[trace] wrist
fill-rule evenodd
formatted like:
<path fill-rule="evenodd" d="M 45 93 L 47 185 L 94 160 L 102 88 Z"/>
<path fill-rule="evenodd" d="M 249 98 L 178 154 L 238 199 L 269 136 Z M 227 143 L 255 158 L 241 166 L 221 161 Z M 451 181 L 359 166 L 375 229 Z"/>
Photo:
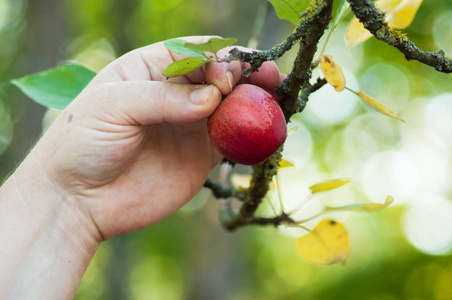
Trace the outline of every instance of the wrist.
<path fill-rule="evenodd" d="M 0 233 L 0 239 L 7 247 L 1 247 L 0 251 L 2 275 L 0 281 L 0 298 L 32 298 L 47 295 L 51 298 L 57 295 L 61 298 L 71 298 L 76 290 L 85 270 L 100 242 L 100 235 L 88 212 L 68 193 L 59 187 L 56 181 L 48 177 L 43 166 L 45 162 L 40 160 L 36 151 L 32 151 L 16 171 L 0 189 L 0 226 L 4 229 Z M 52 282 L 50 288 L 48 282 Z"/>

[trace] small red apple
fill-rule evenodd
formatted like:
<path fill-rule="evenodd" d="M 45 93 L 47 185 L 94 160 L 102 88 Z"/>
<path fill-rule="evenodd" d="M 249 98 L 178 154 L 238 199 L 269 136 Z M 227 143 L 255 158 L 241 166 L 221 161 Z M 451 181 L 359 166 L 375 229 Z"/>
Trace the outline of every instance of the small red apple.
<path fill-rule="evenodd" d="M 234 162 L 246 165 L 253 165 L 261 163 L 277 151 L 280 146 L 285 142 L 287 134 L 287 127 L 283 113 L 279 105 L 276 101 L 268 92 L 261 88 L 250 84 L 242 84 L 235 87 L 233 91 L 225 98 L 208 120 L 208 133 L 213 144 L 220 153 L 228 159 Z"/>

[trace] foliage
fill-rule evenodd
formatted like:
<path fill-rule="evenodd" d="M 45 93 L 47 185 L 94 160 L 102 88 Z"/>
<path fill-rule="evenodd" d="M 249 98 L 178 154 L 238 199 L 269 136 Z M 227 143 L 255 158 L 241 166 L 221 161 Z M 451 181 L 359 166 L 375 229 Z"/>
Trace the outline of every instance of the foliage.
<path fill-rule="evenodd" d="M 349 254 L 350 248 L 349 236 L 346 229 L 342 224 L 332 220 L 326 219 L 317 224 L 307 235 L 302 236 L 297 239 L 296 244 L 297 249 L 300 255 L 308 261 L 320 265 L 327 265 L 338 262 L 344 263 Z"/>
<path fill-rule="evenodd" d="M 96 257 L 83 282 L 78 297 L 97 299 L 107 297 L 115 285 L 142 297 L 152 289 L 159 298 L 180 299 L 188 291 L 193 298 L 194 289 L 205 289 L 207 284 L 198 284 L 193 275 L 206 273 L 199 265 L 215 265 L 220 274 L 234 274 L 235 280 L 223 275 L 221 285 L 212 285 L 213 290 L 225 286 L 240 286 L 238 290 L 223 291 L 224 297 L 239 298 L 297 299 L 301 296 L 310 299 L 348 298 L 353 299 L 390 298 L 408 298 L 440 299 L 452 294 L 447 284 L 452 273 L 451 257 L 426 255 L 413 248 L 411 235 L 406 240 L 408 213 L 418 207 L 406 201 L 423 197 L 429 204 L 437 191 L 432 182 L 443 182 L 442 167 L 434 163 L 446 157 L 438 137 L 449 137 L 447 115 L 451 89 L 445 76 L 417 62 L 406 62 L 397 51 L 372 38 L 346 52 L 342 48 L 344 29 L 351 23 L 347 17 L 348 2 L 334 0 L 336 4 L 325 49 L 318 57 L 333 55 L 335 64 L 340 64 L 349 89 L 366 90 L 356 94 L 369 101 L 371 106 L 379 106 L 376 98 L 385 103 L 382 112 L 396 112 L 408 121 L 407 125 L 386 120 L 356 104 L 355 92 L 327 93 L 329 86 L 323 86 L 311 95 L 305 111 L 291 117 L 292 132 L 288 138 L 278 174 L 274 179 L 258 213 L 261 217 L 272 217 L 279 214 L 278 206 L 280 198 L 289 213 L 305 202 L 293 215 L 299 222 L 315 216 L 315 208 L 346 225 L 353 251 L 345 266 L 332 266 L 327 269 L 317 268 L 296 259 L 296 251 L 292 251 L 294 229 L 296 237 L 306 233 L 301 228 L 280 226 L 282 235 L 254 228 L 240 231 L 232 236 L 216 231 L 216 223 L 210 223 L 218 204 L 195 198 L 189 205 L 206 208 L 202 210 L 191 208 L 153 227 L 130 235 L 121 243 L 106 242 Z M 126 11 L 115 1 L 92 2 L 85 0 L 66 3 L 72 15 L 68 18 L 74 32 L 63 58 L 76 57 L 92 69 L 100 69 L 81 51 L 92 46 L 91 56 L 101 53 L 108 59 L 132 48 L 171 37 L 213 32 L 225 36 L 237 36 L 244 45 L 249 25 L 255 11 L 253 4 L 231 2 L 224 6 L 218 2 L 152 1 Z M 423 2 L 412 23 L 405 32 L 421 49 L 433 50 L 444 47 L 436 37 L 440 28 L 446 33 L 450 3 L 442 1 Z M 353 183 L 343 188 L 304 197 L 301 193 L 327 178 L 343 177 L 353 177 Z M 284 35 L 294 30 L 267 17 L 260 48 L 273 45 Z M 343 217 L 345 211 L 375 211 L 393 202 L 389 196 L 383 204 L 370 202 L 394 190 L 396 202 L 393 208 L 364 217 Z M 294 55 L 290 53 L 279 61 L 281 69 L 287 74 L 291 69 Z M 415 214 L 418 232 L 424 232 L 428 226 Z M 409 151 L 411 165 L 406 162 L 407 156 L 399 155 L 401 146 Z M 304 223 L 307 229 L 316 228 L 317 218 Z M 10 111 L 5 95 L 1 94 L 3 100 L 2 113 Z M 417 140 L 414 135 L 427 129 L 435 129 Z M 312 68 L 313 76 L 324 77 L 320 68 Z M 110 274 L 118 271 L 120 280 L 112 283 Z M 300 20 L 298 14 L 291 14 L 292 22 L 296 26 Z M 434 207 L 419 206 L 425 216 Z M 393 8 L 409 1 L 392 1 Z M 341 119 L 337 116 L 348 109 L 349 113 Z M 6 79 L 25 73 L 22 69 Z M 20 102 L 12 105 L 13 111 L 19 109 Z M 228 5 L 237 15 L 228 14 Z M 124 262 L 129 255 L 137 260 Z M 410 174 L 420 176 L 417 182 Z M 412 208 L 404 210 L 400 203 Z M 434 253 L 414 245 L 426 253 Z M 437 96 L 444 92 L 450 92 L 443 97 Z M 303 217 L 302 212 L 314 213 Z M 413 188 L 421 187 L 422 194 Z M 301 153 L 302 159 L 292 153 Z M 203 18 L 190 18 L 201 14 Z M 382 193 L 374 192 L 378 187 Z"/>
<path fill-rule="evenodd" d="M 234 38 L 210 38 L 207 42 L 198 44 L 190 43 L 177 39 L 168 40 L 164 42 L 165 46 L 172 52 L 182 55 L 190 56 L 190 57 L 175 62 L 169 65 L 164 71 L 162 75 L 168 78 L 181 76 L 190 73 L 199 68 L 206 63 L 214 61 L 219 61 L 216 52 L 235 43 L 238 40 Z M 206 52 L 213 53 L 216 59 L 209 57 Z"/>
<path fill-rule="evenodd" d="M 88 83 L 94 77 L 95 73 L 83 67 L 75 65 L 68 65 L 10 81 L 37 102 L 45 106 L 58 109 L 64 109 Z M 314 229 L 310 230 L 303 226 L 299 225 L 310 233 L 297 239 L 297 248 L 302 257 L 314 263 L 323 264 L 328 264 L 336 262 L 345 262 L 349 249 L 348 235 L 343 225 L 335 221 L 320 222 Z M 303 220 L 295 220 L 290 217 L 292 213 L 285 213 L 283 205 L 283 200 L 279 194 L 281 212 L 272 218 L 255 218 L 254 213 L 268 190 L 268 185 L 274 175 L 278 182 L 278 175 L 273 173 L 259 183 L 255 178 L 251 178 L 252 183 L 240 200 L 244 202 L 241 212 L 237 213 L 230 210 L 226 213 L 220 213 L 220 220 L 229 230 L 247 224 L 301 224 L 319 216 L 318 214 Z M 162 72 L 166 78 L 181 76 L 192 72 L 208 62 L 219 62 L 217 51 L 236 43 L 235 37 L 226 39 L 214 37 L 203 43 L 198 44 L 188 43 L 179 39 L 172 39 L 164 42 L 165 46 L 171 51 L 186 57 L 171 64 Z M 296 25 L 300 17 L 301 25 L 306 18 L 314 19 L 324 14 L 329 15 L 327 0 L 319 9 L 312 7 L 307 9 L 304 16 L 300 15 L 302 5 L 301 1 L 276 1 L 272 2 L 280 18 L 287 19 Z M 380 1 L 375 4 L 382 9 L 388 9 L 388 15 L 385 20 L 391 25 L 395 25 L 404 28 L 410 24 L 421 2 L 402 1 L 396 5 L 393 1 Z M 341 92 L 346 88 L 344 75 L 342 69 L 333 59 L 331 55 L 322 55 L 326 48 L 326 43 L 319 59 L 311 65 L 311 69 L 320 64 L 325 81 L 334 87 L 337 92 Z M 361 91 L 357 92 L 347 88 L 358 96 L 367 104 L 379 112 L 404 122 L 393 110 Z M 392 202 L 392 197 L 388 196 L 388 200 L 383 205 L 375 204 L 350 205 L 337 208 L 326 207 L 324 213 L 333 210 L 350 210 L 371 211 L 377 210 L 387 206 Z M 335 189 L 351 181 L 338 179 L 312 185 L 310 189 L 313 195 L 325 191 Z M 356 19 L 352 19 L 346 35 L 347 42 L 354 45 L 367 39 L 367 30 L 351 29 Z M 339 5 L 333 28 L 329 33 L 328 39 L 345 14 L 347 7 L 343 0 Z M 265 161 L 262 168 L 254 168 L 254 174 L 262 177 L 267 167 Z M 295 69 L 281 85 L 291 81 L 291 75 L 300 76 L 300 71 Z M 255 188 L 263 188 L 264 192 L 259 196 L 252 195 Z M 282 159 L 278 152 L 274 158 L 277 166 Z M 251 72 L 257 70 L 262 61 L 256 65 L 251 64 Z M 242 213 L 249 203 L 254 203 L 247 213 Z M 220 189 L 220 187 L 209 184 L 210 189 Z M 337 233 L 346 240 L 334 238 Z M 282 165 L 291 166 L 285 159 Z M 251 59 L 241 57 L 240 60 L 246 61 Z M 294 89 L 300 90 L 302 84 Z M 299 54 L 305 52 L 300 48 Z M 213 59 L 208 53 L 213 53 Z M 294 112 L 284 112 L 289 115 Z M 224 61 L 231 61 L 227 57 Z M 286 91 L 286 97 L 290 96 Z"/>
<path fill-rule="evenodd" d="M 291 0 L 269 0 L 275 8 L 277 14 L 280 19 L 284 19 L 290 21 L 293 25 L 297 25 L 299 20 L 299 16 L 303 11 L 307 5 L 307 1 Z"/>
<path fill-rule="evenodd" d="M 22 92 L 38 103 L 47 107 L 58 109 L 62 110 L 73 100 L 94 77 L 96 73 L 82 66 L 72 64 L 74 65 L 67 65 L 30 75 L 17 79 L 11 80 L 11 83 L 15 85 L 22 90 Z"/>
<path fill-rule="evenodd" d="M 380 0 L 375 3 L 378 8 L 386 13 L 385 20 L 391 28 L 404 29 L 411 24 L 423 0 Z M 369 31 L 365 29 L 362 23 L 355 17 L 350 22 L 345 37 L 347 44 L 347 48 L 351 48 L 369 39 L 373 35 Z"/>

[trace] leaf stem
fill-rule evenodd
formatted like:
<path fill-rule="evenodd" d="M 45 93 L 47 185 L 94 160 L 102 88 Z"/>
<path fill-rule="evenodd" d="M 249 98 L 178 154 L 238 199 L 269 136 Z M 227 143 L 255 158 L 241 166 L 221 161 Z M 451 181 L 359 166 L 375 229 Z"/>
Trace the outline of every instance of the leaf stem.
<path fill-rule="evenodd" d="M 281 214 L 284 214 L 284 206 L 281 195 L 279 179 L 279 175 L 277 172 L 275 176 L 275 181 L 276 187 L 279 203 L 280 204 Z"/>
<path fill-rule="evenodd" d="M 277 211 L 274 205 L 271 200 L 273 200 L 269 198 L 267 199 L 269 204 L 269 205 L 271 208 L 272 212 L 276 215 L 277 215 Z"/>
<path fill-rule="evenodd" d="M 307 232 L 311 232 L 311 229 L 308 228 L 302 225 L 297 224 L 299 225 L 295 226 L 303 229 L 307 231 Z"/>
<path fill-rule="evenodd" d="M 299 210 L 311 200 L 311 199 L 315 196 L 311 194 L 306 197 L 293 209 L 286 214 L 291 215 Z"/>
<path fill-rule="evenodd" d="M 293 222 L 296 224 L 301 224 L 312 220 L 316 218 L 321 216 L 327 212 L 329 212 L 325 210 L 323 211 L 318 213 L 310 217 L 300 220 Z"/>
<path fill-rule="evenodd" d="M 347 87 L 344 88 L 349 91 L 358 96 L 360 96 L 357 94 L 359 93 Z"/>
<path fill-rule="evenodd" d="M 318 61 L 323 56 L 329 43 L 331 37 L 334 32 L 337 28 L 339 24 L 343 21 L 350 11 L 351 10 L 348 10 L 344 12 L 344 13 L 340 18 L 329 31 L 326 39 L 322 49 L 320 53 Z"/>

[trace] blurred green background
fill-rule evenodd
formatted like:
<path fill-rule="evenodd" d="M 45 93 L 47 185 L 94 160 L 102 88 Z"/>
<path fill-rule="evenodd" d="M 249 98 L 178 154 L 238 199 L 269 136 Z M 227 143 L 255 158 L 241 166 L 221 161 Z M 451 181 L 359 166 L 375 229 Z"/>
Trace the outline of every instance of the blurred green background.
<path fill-rule="evenodd" d="M 216 218 L 220 204 L 204 190 L 180 211 L 158 224 L 146 229 L 112 239 L 102 244 L 87 271 L 75 299 L 388 299 L 452 299 L 452 77 L 416 62 L 407 62 L 399 52 L 372 38 L 361 45 L 346 51 L 343 38 L 347 24 L 343 23 L 335 33 L 326 50 L 344 70 L 349 88 L 363 91 L 386 104 L 407 121 L 407 125 L 367 109 L 354 94 L 345 91 L 337 94 L 329 85 L 313 95 L 304 113 L 294 117 L 289 127 L 298 126 L 298 130 L 289 136 L 284 156 L 295 164 L 295 168 L 282 169 L 279 176 L 282 197 L 287 208 L 294 207 L 308 194 L 310 185 L 329 178 L 352 178 L 352 183 L 335 191 L 322 195 L 303 207 L 295 216 L 301 218 L 313 215 L 326 205 L 343 205 L 361 202 L 383 202 L 388 193 L 397 199 L 389 208 L 372 214 L 344 213 L 327 215 L 345 224 L 350 234 L 352 250 L 346 264 L 321 267 L 304 262 L 295 251 L 295 238 L 305 232 L 283 228 L 245 228 L 233 233 L 224 232 Z M 238 38 L 240 45 L 248 45 L 258 12 L 267 12 L 257 48 L 266 49 L 283 40 L 294 29 L 289 22 L 278 19 L 273 9 L 262 0 L 239 1 L 163 0 L 0 0 L 0 82 L 49 68 L 73 60 L 97 71 L 114 59 L 131 49 L 178 36 L 211 34 Z M 9 84 L 0 84 L 0 176 L 3 181 L 14 169 L 40 135 L 44 108 L 34 103 Z M 432 51 L 442 49 L 452 58 L 452 1 L 430 0 L 423 3 L 413 23 L 405 32 L 421 49 Z M 277 62 L 282 72 L 289 72 L 296 51 L 292 51 Z M 312 228 L 319 219 L 306 225 Z M 314 78 L 320 75 L 316 69 Z"/>

